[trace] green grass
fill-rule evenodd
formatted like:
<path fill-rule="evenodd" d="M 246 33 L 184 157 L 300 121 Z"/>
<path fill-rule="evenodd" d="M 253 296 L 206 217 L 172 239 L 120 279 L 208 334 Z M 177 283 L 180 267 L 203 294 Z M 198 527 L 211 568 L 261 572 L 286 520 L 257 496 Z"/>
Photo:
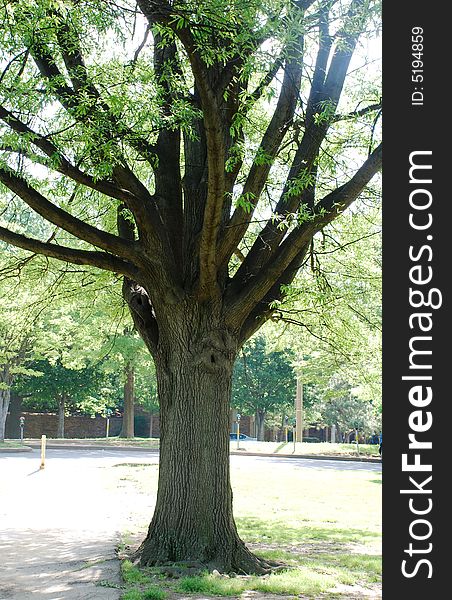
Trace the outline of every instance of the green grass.
<path fill-rule="evenodd" d="M 121 564 L 121 572 L 124 583 L 130 588 L 122 595 L 122 600 L 164 600 L 168 593 L 155 584 L 153 577 L 145 571 L 139 569 L 128 560 L 124 560 Z"/>
<path fill-rule="evenodd" d="M 247 465 L 248 461 L 234 460 L 232 464 L 231 475 L 234 497 L 234 512 L 240 536 L 249 544 L 252 551 L 262 558 L 284 563 L 289 569 L 263 577 L 219 577 L 208 573 L 179 579 L 169 579 L 149 569 L 140 570 L 125 562 L 125 579 L 135 595 L 124 596 L 123 600 L 146 600 L 144 595 L 146 589 L 172 594 L 177 593 L 189 595 L 194 598 L 214 596 L 239 596 L 247 590 L 265 594 L 280 594 L 326 600 L 337 598 L 348 600 L 353 586 L 363 586 L 377 591 L 381 578 L 381 475 L 378 471 L 356 470 L 320 469 L 313 460 L 308 468 L 300 468 L 289 460 L 275 468 L 263 461 Z M 128 486 L 136 491 L 155 494 L 158 470 L 143 466 L 122 464 L 108 474 L 119 478 L 129 477 Z M 148 524 L 149 510 L 135 520 L 140 523 L 143 536 Z M 163 600 L 153 595 L 153 600 Z"/>
<path fill-rule="evenodd" d="M 124 560 L 121 565 L 121 571 L 124 582 L 128 584 L 143 584 L 151 582 L 149 576 L 132 564 L 129 560 Z"/>
<path fill-rule="evenodd" d="M 290 525 L 283 521 L 267 521 L 252 517 L 238 517 L 236 521 L 239 533 L 241 537 L 250 543 L 277 544 L 286 544 L 322 542 L 337 543 L 360 543 L 367 541 L 378 541 L 380 537 L 378 532 L 355 528 L 341 528 L 332 523 L 323 527 L 314 527 L 306 521 Z"/>
<path fill-rule="evenodd" d="M 160 589 L 154 586 L 144 589 L 134 588 L 128 590 L 122 595 L 121 600 L 164 600 L 168 594 L 164 590 Z"/>
<path fill-rule="evenodd" d="M 211 596 L 238 596 L 246 591 L 254 591 L 266 593 L 290 595 L 312 595 L 325 592 L 339 583 L 353 583 L 355 579 L 347 576 L 336 569 L 331 569 L 326 573 L 324 568 L 316 569 L 311 566 L 300 566 L 300 567 L 265 577 L 254 576 L 247 578 L 231 578 L 217 577 L 210 574 L 183 578 L 176 587 L 175 591 L 181 593 L 199 594 Z"/>
<path fill-rule="evenodd" d="M 20 448 L 24 447 L 24 443 L 23 445 L 19 440 L 5 440 L 4 442 L 0 442 L 0 449 L 11 449 Z"/>
<path fill-rule="evenodd" d="M 140 590 L 136 589 L 130 589 L 121 596 L 122 600 L 142 600 L 142 593 Z"/>
<path fill-rule="evenodd" d="M 297 442 L 294 447 L 293 442 L 260 442 L 240 441 L 240 450 L 252 453 L 277 453 L 282 455 L 286 454 L 307 455 L 322 455 L 352 457 L 357 457 L 357 449 L 355 444 L 321 443 L 301 443 Z M 359 444 L 359 455 L 362 457 L 368 456 L 379 457 L 378 449 L 378 445 L 371 445 Z M 237 450 L 237 441 L 230 441 L 230 448 L 231 452 Z"/>

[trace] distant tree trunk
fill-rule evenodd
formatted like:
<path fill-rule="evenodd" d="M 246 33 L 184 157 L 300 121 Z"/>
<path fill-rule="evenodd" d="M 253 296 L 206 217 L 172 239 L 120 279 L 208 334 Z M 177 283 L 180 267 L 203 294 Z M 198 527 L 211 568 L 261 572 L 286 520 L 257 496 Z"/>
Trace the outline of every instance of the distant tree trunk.
<path fill-rule="evenodd" d="M 57 438 L 64 438 L 65 432 L 64 430 L 65 426 L 65 406 L 66 396 L 64 393 L 59 396 L 58 411 L 58 423 Z"/>
<path fill-rule="evenodd" d="M 256 422 L 256 436 L 258 441 L 264 441 L 265 439 L 265 418 L 266 414 L 265 411 L 260 410 L 258 409 L 255 414 Z"/>
<path fill-rule="evenodd" d="M 10 400 L 10 388 L 4 390 L 0 389 L 0 442 L 4 442 L 5 438 L 5 433 L 6 421 Z"/>
<path fill-rule="evenodd" d="M 153 420 L 154 416 L 152 412 L 150 414 L 149 432 L 149 438 L 152 438 L 153 436 Z"/>
<path fill-rule="evenodd" d="M 0 366 L 0 442 L 4 442 L 5 436 L 6 420 L 9 408 L 10 402 L 10 387 L 12 382 L 12 378 L 9 365 L 5 364 Z"/>
<path fill-rule="evenodd" d="M 120 437 L 129 438 L 134 438 L 134 392 L 135 372 L 133 366 L 128 362 L 125 367 L 124 401 L 124 409 L 122 427 Z"/>

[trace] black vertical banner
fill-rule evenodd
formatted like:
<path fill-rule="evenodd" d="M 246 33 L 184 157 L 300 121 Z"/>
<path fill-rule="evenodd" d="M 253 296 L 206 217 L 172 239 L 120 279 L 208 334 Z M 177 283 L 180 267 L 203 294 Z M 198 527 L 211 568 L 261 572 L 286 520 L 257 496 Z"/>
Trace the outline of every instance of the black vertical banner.
<path fill-rule="evenodd" d="M 450 226 L 452 187 L 449 182 L 452 170 L 451 150 L 449 58 L 448 44 L 452 36 L 442 3 L 415 0 L 405 3 L 386 0 L 383 6 L 383 44 L 384 148 L 383 175 L 383 323 L 383 439 L 383 600 L 452 597 L 449 584 L 452 504 L 452 429 L 449 414 L 452 401 L 452 335 L 448 281 L 451 277 L 452 233 Z"/>

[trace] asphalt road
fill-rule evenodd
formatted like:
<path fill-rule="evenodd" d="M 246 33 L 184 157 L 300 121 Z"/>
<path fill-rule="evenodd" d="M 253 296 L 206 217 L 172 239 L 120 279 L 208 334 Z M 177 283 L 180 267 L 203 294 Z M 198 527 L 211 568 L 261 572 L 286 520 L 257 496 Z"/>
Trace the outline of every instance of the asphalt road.
<path fill-rule="evenodd" d="M 57 467 L 65 465 L 74 465 L 82 459 L 88 460 L 91 466 L 115 464 L 120 457 L 120 462 L 158 463 L 158 452 L 151 451 L 124 449 L 83 449 L 77 448 L 65 449 L 48 448 L 46 454 L 46 460 Z M 286 464 L 288 468 L 297 468 L 347 470 L 363 470 L 380 472 L 382 468 L 381 463 L 377 462 L 304 458 L 273 456 L 259 456 L 231 455 L 231 466 L 238 461 L 245 461 L 251 464 L 255 462 L 281 466 Z M 20 454 L 0 454 L 0 475 L 8 470 L 14 473 L 18 470 L 20 472 L 26 472 L 31 469 L 39 470 L 40 460 L 40 451 L 36 449 L 34 451 Z"/>
<path fill-rule="evenodd" d="M 115 548 L 119 540 L 119 534 L 129 528 L 131 507 L 151 516 L 153 500 L 146 494 L 129 496 L 126 488 L 108 486 L 108 467 L 123 463 L 158 464 L 158 453 L 128 450 L 74 449 L 48 449 L 45 469 L 40 469 L 40 450 L 17 454 L 0 454 L 0 600 L 119 600 L 120 593 L 119 563 L 115 556 Z M 296 458 L 244 456 L 232 455 L 231 460 L 232 467 L 240 465 L 258 468 L 265 464 L 272 468 L 287 470 L 288 477 L 305 469 L 364 470 L 376 472 L 381 471 L 381 464 Z"/>

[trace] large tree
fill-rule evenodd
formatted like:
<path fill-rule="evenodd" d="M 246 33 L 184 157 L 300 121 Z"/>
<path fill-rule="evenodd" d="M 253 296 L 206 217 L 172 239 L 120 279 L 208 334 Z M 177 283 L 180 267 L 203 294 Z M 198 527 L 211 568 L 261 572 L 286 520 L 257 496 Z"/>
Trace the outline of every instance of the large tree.
<path fill-rule="evenodd" d="M 143 565 L 186 559 L 225 570 L 262 571 L 269 565 L 253 556 L 238 536 L 233 517 L 229 467 L 229 407 L 233 363 L 241 346 L 272 315 L 273 307 L 304 262 L 314 235 L 334 220 L 354 202 L 381 166 L 381 147 L 372 148 L 367 157 L 337 141 L 341 130 L 349 140 L 354 122 L 371 119 L 380 104 L 364 85 L 357 105 L 339 104 L 358 39 L 379 12 L 375 0 L 182 0 L 95 1 L 16 0 L 3 4 L 1 44 L 6 57 L 2 64 L 0 118 L 2 122 L 0 181 L 13 195 L 13 208 L 19 199 L 43 218 L 41 237 L 29 233 L 10 207 L 4 214 L 0 237 L 7 244 L 63 261 L 110 271 L 123 279 L 123 295 L 138 330 L 153 357 L 157 374 L 161 421 L 159 488 L 153 519 L 139 553 Z M 332 172 L 327 156 L 330 143 L 335 153 L 344 152 L 346 168 Z M 374 127 L 370 127 L 366 146 L 372 145 Z"/>

